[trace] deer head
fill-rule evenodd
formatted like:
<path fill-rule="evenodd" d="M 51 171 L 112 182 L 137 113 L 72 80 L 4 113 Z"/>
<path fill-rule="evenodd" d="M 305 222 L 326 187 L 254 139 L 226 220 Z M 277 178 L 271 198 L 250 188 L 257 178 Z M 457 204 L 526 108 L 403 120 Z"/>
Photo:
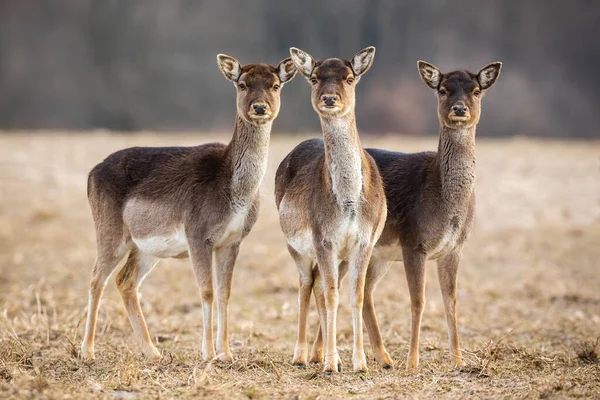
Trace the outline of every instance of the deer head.
<path fill-rule="evenodd" d="M 291 58 L 298 71 L 305 76 L 312 86 L 312 92 L 311 99 L 313 107 L 320 116 L 324 118 L 342 116 L 355 109 L 355 88 L 361 76 L 371 68 L 375 52 L 375 47 L 368 47 L 356 54 L 350 61 L 338 58 L 331 58 L 317 62 L 307 53 L 296 48 L 290 48 Z"/>
<path fill-rule="evenodd" d="M 281 87 L 295 76 L 296 70 L 291 59 L 287 58 L 279 63 L 277 67 L 265 64 L 250 64 L 243 66 L 234 58 L 220 53 L 217 58 L 219 68 L 223 75 L 234 84 L 237 90 L 237 114 L 245 121 L 252 124 L 262 124 L 273 121 L 277 117 L 280 106 L 280 93 Z"/>
<path fill-rule="evenodd" d="M 417 65 L 420 76 L 425 84 L 436 91 L 438 100 L 438 117 L 441 124 L 450 128 L 473 127 L 479 122 L 481 107 L 481 100 L 486 90 L 495 83 L 500 74 L 502 63 L 498 62 L 490 64 L 483 68 L 476 74 L 463 70 L 459 70 L 444 74 L 436 67 L 424 61 L 418 61 Z"/>

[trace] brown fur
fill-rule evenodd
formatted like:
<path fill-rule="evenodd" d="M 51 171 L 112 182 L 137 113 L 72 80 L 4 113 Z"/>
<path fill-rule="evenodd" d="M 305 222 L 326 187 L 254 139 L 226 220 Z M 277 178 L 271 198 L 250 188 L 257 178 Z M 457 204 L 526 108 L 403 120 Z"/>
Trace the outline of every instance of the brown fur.
<path fill-rule="evenodd" d="M 332 59 L 316 62 L 307 54 L 296 49 L 291 50 L 293 60 L 297 68 L 312 84 L 312 105 L 320 116 L 323 130 L 323 140 L 315 139 L 306 141 L 297 146 L 281 163 L 276 174 L 275 194 L 282 228 L 288 242 L 288 248 L 300 271 L 298 336 L 293 362 L 297 365 L 305 365 L 307 361 L 306 340 L 306 319 L 314 275 L 319 272 L 323 279 L 322 323 L 327 329 L 327 350 L 325 357 L 324 369 L 327 374 L 340 369 L 340 360 L 335 344 L 337 307 L 339 302 L 338 284 L 339 276 L 338 265 L 341 260 L 349 262 L 351 274 L 354 339 L 353 363 L 355 370 L 367 370 L 362 341 L 362 318 L 363 290 L 367 264 L 385 221 L 386 207 L 382 181 L 374 161 L 362 148 L 356 128 L 354 112 L 354 88 L 359 78 L 371 65 L 374 47 L 358 53 L 352 62 L 340 59 Z M 324 103 L 323 96 L 336 96 L 335 106 L 327 108 Z"/>
<path fill-rule="evenodd" d="M 263 64 L 242 65 L 231 57 L 220 55 L 218 59 L 221 72 L 237 86 L 237 113 L 232 141 L 227 145 L 215 143 L 192 147 L 149 148 L 137 147 L 115 152 L 91 170 L 88 181 L 88 197 L 96 229 L 98 256 L 93 269 L 85 337 L 81 346 L 81 355 L 85 358 L 94 358 L 94 334 L 99 303 L 107 280 L 120 261 L 128 254 L 125 264 L 115 278 L 135 334 L 139 341 L 144 355 L 154 358 L 161 356 L 151 341 L 139 303 L 137 291 L 141 282 L 161 257 L 190 257 L 200 288 L 203 311 L 203 357 L 208 360 L 216 356 L 212 340 L 213 252 L 216 257 L 216 293 L 219 317 L 217 348 L 221 360 L 232 360 L 227 337 L 228 304 L 233 269 L 240 243 L 256 222 L 259 206 L 259 186 L 265 172 L 267 151 L 272 122 L 278 114 L 280 102 L 279 87 L 296 75 L 293 65 L 288 58 L 275 67 Z M 255 104 L 265 108 L 261 116 L 254 117 Z"/>
<path fill-rule="evenodd" d="M 482 91 L 490 87 L 499 76 L 501 64 L 496 62 L 484 68 L 476 75 L 463 70 L 444 74 L 429 64 L 419 61 L 419 71 L 424 82 L 438 92 L 438 118 L 440 122 L 440 130 L 438 152 L 407 154 L 375 149 L 366 149 L 376 162 L 383 178 L 387 200 L 388 214 L 384 230 L 375 248 L 366 277 L 364 317 L 376 360 L 384 367 L 390 367 L 393 363 L 383 344 L 373 305 L 373 292 L 378 282 L 389 268 L 391 261 L 403 261 L 410 291 L 412 322 L 410 348 L 407 365 L 410 369 L 418 366 L 419 355 L 418 351 L 420 326 L 424 303 L 425 273 L 424 264 L 426 259 L 436 259 L 438 263 L 438 273 L 447 317 L 450 345 L 453 362 L 457 365 L 463 365 L 456 320 L 456 297 L 457 271 L 462 248 L 472 228 L 475 211 L 475 129 L 480 117 Z M 453 116 L 453 105 L 466 106 L 465 119 L 457 122 Z M 319 331 L 313 349 L 313 358 L 318 358 L 322 351 L 322 339 Z M 315 297 L 322 298 L 322 294 L 315 290 Z M 481 79 L 482 74 L 488 74 L 486 80 Z"/>

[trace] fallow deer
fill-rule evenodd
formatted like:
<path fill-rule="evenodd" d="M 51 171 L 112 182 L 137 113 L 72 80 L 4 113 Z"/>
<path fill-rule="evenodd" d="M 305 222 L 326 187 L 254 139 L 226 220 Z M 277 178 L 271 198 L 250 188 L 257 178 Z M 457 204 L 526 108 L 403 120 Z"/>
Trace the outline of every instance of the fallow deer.
<path fill-rule="evenodd" d="M 100 300 L 109 276 L 127 254 L 126 262 L 115 278 L 135 335 L 140 342 L 142 353 L 149 358 L 157 358 L 161 355 L 152 343 L 138 298 L 138 287 L 160 258 L 185 258 L 190 257 L 200 290 L 203 315 L 202 356 L 205 360 L 215 356 L 212 332 L 213 287 L 215 285 L 218 315 L 217 356 L 224 361 L 232 361 L 228 340 L 228 307 L 233 271 L 240 244 L 255 223 L 259 208 L 259 187 L 265 173 L 271 128 L 280 108 L 280 88 L 296 75 L 296 70 L 290 58 L 285 59 L 276 67 L 264 64 L 241 65 L 236 59 L 225 55 L 217 55 L 220 72 L 237 87 L 237 112 L 232 139 L 229 144 L 212 143 L 193 147 L 135 147 L 115 152 L 91 170 L 88 180 L 88 196 L 96 229 L 98 256 L 93 268 L 84 341 L 81 346 L 81 357 L 94 358 L 94 336 Z M 216 263 L 213 269 L 213 253 Z"/>
<path fill-rule="evenodd" d="M 291 57 L 296 67 L 308 80 L 312 86 L 312 105 L 320 118 L 324 139 L 312 139 L 299 144 L 281 163 L 276 173 L 275 192 L 281 227 L 287 239 L 288 249 L 299 270 L 299 306 L 298 333 L 293 360 L 294 365 L 304 366 L 307 362 L 306 325 L 314 273 L 317 266 L 323 279 L 324 305 L 321 322 L 326 329 L 326 349 L 324 371 L 328 374 L 342 369 L 336 346 L 336 318 L 339 301 L 338 282 L 340 260 L 348 261 L 351 274 L 351 300 L 354 337 L 353 366 L 355 371 L 367 371 L 367 366 L 363 346 L 362 310 L 365 276 L 372 250 L 383 229 L 386 216 L 386 204 L 382 181 L 374 161 L 362 148 L 356 127 L 355 108 L 355 88 L 361 77 L 371 67 L 375 51 L 373 46 L 358 52 L 351 61 L 335 58 L 316 61 L 308 54 L 296 48 L 291 48 Z"/>
<path fill-rule="evenodd" d="M 407 368 L 417 368 L 419 360 L 419 340 L 421 320 L 425 303 L 425 260 L 437 259 L 438 275 L 447 319 L 451 356 L 456 367 L 464 364 L 460 348 L 456 315 L 457 272 L 462 250 L 472 228 L 475 212 L 475 130 L 480 118 L 482 96 L 498 79 L 502 63 L 496 62 L 483 68 L 476 74 L 463 70 L 443 74 L 437 67 L 419 60 L 418 71 L 425 84 L 436 91 L 438 100 L 438 118 L 440 123 L 438 151 L 408 154 L 375 149 L 366 149 L 377 164 L 383 179 L 387 199 L 388 215 L 384 230 L 373 252 L 366 276 L 364 318 L 376 360 L 384 367 L 391 367 L 391 360 L 383 344 L 373 304 L 373 292 L 376 285 L 389 268 L 392 261 L 403 261 L 410 294 L 412 319 L 410 346 L 407 363 Z M 313 350 L 313 358 L 318 359 L 322 349 L 320 326 Z M 315 290 L 315 295 L 323 303 L 323 295 Z"/>

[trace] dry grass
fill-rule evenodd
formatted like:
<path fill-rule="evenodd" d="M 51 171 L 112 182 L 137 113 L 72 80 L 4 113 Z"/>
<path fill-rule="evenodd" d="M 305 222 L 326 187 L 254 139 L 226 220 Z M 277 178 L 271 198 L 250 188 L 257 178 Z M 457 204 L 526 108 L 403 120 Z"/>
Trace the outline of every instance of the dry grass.
<path fill-rule="evenodd" d="M 231 309 L 231 339 L 235 363 L 201 362 L 198 351 L 202 321 L 195 281 L 187 260 L 164 260 L 142 285 L 142 304 L 153 337 L 164 356 L 160 362 L 147 362 L 140 355 L 120 299 L 112 281 L 105 294 L 99 317 L 95 362 L 85 362 L 76 358 L 84 321 L 90 271 L 95 255 L 94 233 L 85 193 L 87 171 L 110 152 L 131 145 L 190 145 L 214 140 L 227 141 L 228 135 L 162 134 L 142 133 L 130 136 L 100 132 L 88 135 L 59 133 L 0 135 L 0 398 L 245 398 L 462 398 L 600 398 L 600 373 L 598 341 L 600 334 L 600 142 L 574 143 L 527 140 L 479 140 L 478 145 L 478 218 L 476 230 L 466 248 L 459 278 L 459 326 L 468 366 L 460 370 L 450 368 L 445 320 L 434 268 L 428 267 L 427 303 L 423 324 L 420 369 L 411 373 L 404 369 L 410 326 L 408 294 L 401 264 L 394 266 L 380 286 L 376 300 L 384 339 L 397 367 L 385 372 L 370 360 L 370 373 L 351 373 L 351 327 L 346 284 L 342 293 L 339 320 L 339 348 L 346 372 L 325 378 L 318 367 L 296 369 L 290 365 L 295 337 L 297 274 L 281 235 L 272 195 L 274 169 L 287 152 L 303 138 L 273 136 L 269 170 L 263 184 L 263 205 L 257 226 L 242 246 L 235 273 Z M 435 148 L 437 141 L 393 136 L 364 139 L 365 145 L 410 151 Z M 317 321 L 315 309 L 309 317 L 313 329 Z"/>
<path fill-rule="evenodd" d="M 579 344 L 576 348 L 576 352 L 578 357 L 583 363 L 592 364 L 597 364 L 600 360 L 599 361 L 598 349 L 600 342 L 600 337 L 594 341 L 585 341 Z"/>

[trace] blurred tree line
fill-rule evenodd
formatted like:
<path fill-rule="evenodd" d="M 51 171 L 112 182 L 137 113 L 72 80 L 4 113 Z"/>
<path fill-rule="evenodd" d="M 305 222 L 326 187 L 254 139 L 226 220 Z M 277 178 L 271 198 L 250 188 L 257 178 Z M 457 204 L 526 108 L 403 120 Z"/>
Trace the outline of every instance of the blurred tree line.
<path fill-rule="evenodd" d="M 357 97 L 358 124 L 362 131 L 380 133 L 433 134 L 437 132 L 436 103 L 433 93 L 421 83 L 416 70 L 416 61 L 421 58 L 447 71 L 463 67 L 475 72 L 487 63 L 498 60 L 504 63 L 501 79 L 485 98 L 479 136 L 527 135 L 579 138 L 600 136 L 600 73 L 596 72 L 600 59 L 600 2 L 589 0 L 572 1 L 544 0 L 501 1 L 453 0 L 427 1 L 369 0 L 306 0 L 293 3 L 279 0 L 255 0 L 247 2 L 232 0 L 0 0 L 0 129 L 86 129 L 103 128 L 119 130 L 213 130 L 232 129 L 235 90 L 220 74 L 216 64 L 216 55 L 223 52 L 239 59 L 242 63 L 263 62 L 275 64 L 287 56 L 290 45 L 304 49 L 318 59 L 335 56 L 348 58 L 368 44 L 378 47 L 374 65 L 359 86 Z M 318 119 L 309 103 L 309 86 L 299 77 L 284 87 L 281 112 L 275 132 L 319 130 Z"/>

